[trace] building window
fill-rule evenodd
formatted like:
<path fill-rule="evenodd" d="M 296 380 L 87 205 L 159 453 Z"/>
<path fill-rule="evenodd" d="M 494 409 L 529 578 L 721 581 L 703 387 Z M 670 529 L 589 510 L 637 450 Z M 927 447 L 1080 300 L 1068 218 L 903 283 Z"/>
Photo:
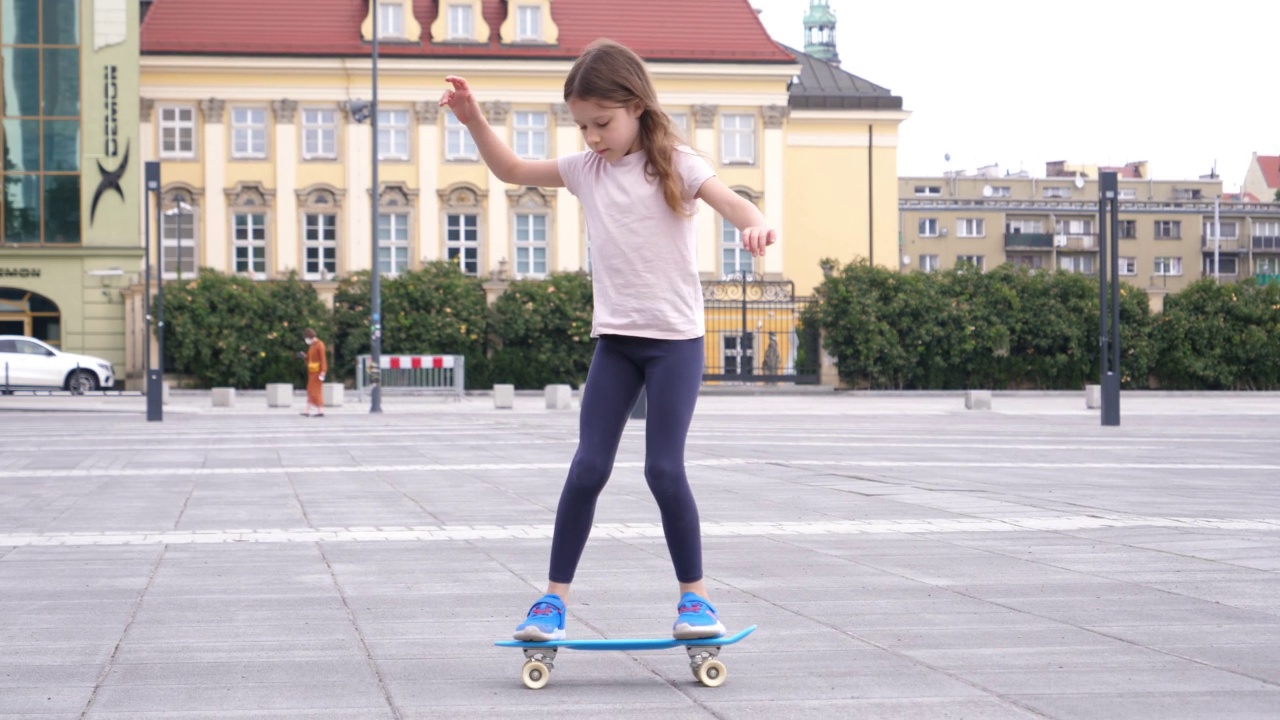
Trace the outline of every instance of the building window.
<path fill-rule="evenodd" d="M 184 275 L 190 277 L 197 273 L 197 224 L 191 197 L 181 190 L 167 194 L 162 214 L 160 234 L 163 254 L 162 274 L 165 279 L 179 279 Z"/>
<path fill-rule="evenodd" d="M 1136 239 L 1136 220 L 1121 220 L 1119 223 L 1119 239 Z"/>
<path fill-rule="evenodd" d="M 404 213 L 380 213 L 378 217 L 378 272 L 384 275 L 397 275 L 408 270 L 409 254 L 409 216 Z"/>
<path fill-rule="evenodd" d="M 1064 186 L 1051 186 L 1043 188 L 1043 197 L 1047 199 L 1056 198 L 1071 198 L 1071 188 Z"/>
<path fill-rule="evenodd" d="M 920 237 L 937 237 L 939 233 L 937 218 L 923 218 L 919 220 L 918 229 Z"/>
<path fill-rule="evenodd" d="M 540 41 L 542 37 L 542 8 L 535 5 L 519 5 L 517 9 L 517 41 Z"/>
<path fill-rule="evenodd" d="M 463 160 L 474 161 L 478 159 L 478 149 L 467 127 L 460 122 L 452 112 L 446 114 L 446 152 L 445 156 L 446 160 L 455 161 Z"/>
<path fill-rule="evenodd" d="M 754 375 L 754 335 L 749 331 L 740 335 L 726 333 L 721 334 L 724 375 Z"/>
<path fill-rule="evenodd" d="M 1181 239 L 1181 221 L 1156 220 L 1154 224 L 1156 239 Z"/>
<path fill-rule="evenodd" d="M 266 158 L 266 110 L 259 108 L 232 108 L 232 157 L 237 158 Z"/>
<path fill-rule="evenodd" d="M 747 114 L 726 114 L 721 117 L 722 164 L 753 164 L 755 160 L 755 140 L 754 136 L 755 126 L 755 116 Z"/>
<path fill-rule="evenodd" d="M 303 129 L 303 159 L 335 159 L 337 155 L 337 110 L 319 109 L 302 109 Z"/>
<path fill-rule="evenodd" d="M 469 5 L 451 4 L 448 8 L 448 39 L 453 40 L 460 40 L 469 41 L 474 39 L 473 7 Z"/>
<path fill-rule="evenodd" d="M 1121 200 L 1133 200 L 1137 198 L 1137 191 L 1133 188 L 1120 188 L 1118 192 L 1117 198 Z"/>
<path fill-rule="evenodd" d="M 722 276 L 726 279 L 740 276 L 744 273 L 750 276 L 753 272 L 753 259 L 750 253 L 743 247 L 740 230 L 727 219 L 721 218 L 722 258 Z"/>
<path fill-rule="evenodd" d="M 1252 221 L 1251 229 L 1252 237 L 1252 250 L 1275 250 L 1280 249 L 1280 221 Z"/>
<path fill-rule="evenodd" d="M 1198 200 L 1202 198 L 1202 191 L 1197 188 L 1186 188 L 1184 189 L 1175 189 L 1173 192 L 1173 198 L 1176 200 Z"/>
<path fill-rule="evenodd" d="M 1093 219 L 1057 219 L 1054 232 L 1058 235 L 1077 236 L 1092 236 L 1094 233 Z"/>
<path fill-rule="evenodd" d="M 671 118 L 672 124 L 682 139 L 687 143 L 691 142 L 689 131 L 689 122 L 690 118 L 688 113 L 670 113 L 669 116 Z"/>
<path fill-rule="evenodd" d="M 80 108 L 81 84 L 79 38 L 80 2 L 13 2 L 5 1 L 0 22 L 0 63 L 3 116 L 3 167 L 0 243 L 64 245 L 81 243 L 81 154 L 101 158 L 99 166 L 111 171 L 121 165 L 124 149 L 124 134 L 119 141 L 118 155 L 103 157 L 102 145 L 82 149 Z M 104 204 L 119 207 L 120 199 L 111 194 L 103 198 Z"/>
<path fill-rule="evenodd" d="M 547 216 L 543 214 L 516 214 L 515 219 L 515 271 L 518 277 L 544 277 L 547 272 Z"/>
<path fill-rule="evenodd" d="M 1219 221 L 1218 226 L 1220 233 L 1218 237 L 1222 239 L 1227 239 L 1234 240 L 1239 238 L 1239 229 L 1236 221 Z M 1208 240 L 1213 240 L 1215 236 L 1214 231 L 1215 223 L 1211 220 L 1205 220 L 1203 228 L 1204 232 L 1203 236 Z"/>
<path fill-rule="evenodd" d="M 1024 269 L 1033 271 L 1043 269 L 1045 255 L 1036 255 L 1010 255 L 1007 261 L 1017 269 Z"/>
<path fill-rule="evenodd" d="M 1137 257 L 1122 257 L 1119 258 L 1119 271 L 1121 276 L 1133 276 L 1137 275 Z"/>
<path fill-rule="evenodd" d="M 309 213 L 304 216 L 304 280 L 329 280 L 337 275 L 337 216 L 329 213 Z"/>
<path fill-rule="evenodd" d="M 990 197 L 1003 198 L 1011 197 L 1011 186 L 992 186 Z"/>
<path fill-rule="evenodd" d="M 1181 257 L 1156 257 L 1154 264 L 1154 271 L 1156 275 L 1165 275 L 1182 276 L 1182 261 Z"/>
<path fill-rule="evenodd" d="M 985 257 L 981 255 L 958 255 L 956 261 L 957 270 L 963 270 L 967 268 L 975 269 L 980 272 L 985 271 Z"/>
<path fill-rule="evenodd" d="M 233 245 L 234 249 L 234 272 L 248 275 L 257 279 L 264 279 L 266 275 L 266 215 L 261 213 L 235 213 L 234 218 Z"/>
<path fill-rule="evenodd" d="M 1024 219 L 1011 219 L 1006 222 L 1006 233 L 1013 234 L 1043 234 L 1044 230 L 1044 224 L 1042 220 Z"/>
<path fill-rule="evenodd" d="M 979 218 L 962 218 L 957 221 L 957 236 L 963 238 L 972 238 L 985 237 L 985 219 Z"/>
<path fill-rule="evenodd" d="M 195 156 L 194 134 L 195 130 L 195 110 L 191 107 L 160 107 L 159 112 L 159 122 L 161 143 L 160 156 L 166 159 L 189 159 Z"/>
<path fill-rule="evenodd" d="M 919 258 L 920 267 L 921 271 L 928 273 L 937 272 L 940 268 L 940 255 L 921 255 Z"/>
<path fill-rule="evenodd" d="M 378 160 L 407 160 L 409 156 L 409 134 L 408 129 L 409 115 L 408 111 L 402 110 L 378 111 Z"/>
<path fill-rule="evenodd" d="M 1237 257 L 1233 255 L 1220 255 L 1218 259 L 1218 275 L 1237 275 L 1239 266 Z M 1203 273 L 1206 275 L 1214 275 L 1214 255 L 1211 253 L 1205 255 L 1203 259 Z"/>
<path fill-rule="evenodd" d="M 1064 271 L 1081 274 L 1091 275 L 1095 273 L 1095 256 L 1091 255 L 1059 255 L 1059 268 Z"/>
<path fill-rule="evenodd" d="M 941 186 L 915 186 L 914 191 L 915 195 L 920 196 L 941 196 Z"/>
<path fill-rule="evenodd" d="M 378 2 L 378 26 L 379 38 L 403 39 L 405 35 L 404 22 L 404 5 L 398 0 L 391 2 Z"/>
<path fill-rule="evenodd" d="M 514 145 L 513 149 L 518 157 L 525 159 L 545 159 L 547 155 L 547 125 L 548 117 L 546 112 L 526 112 L 516 111 L 514 115 Z"/>
<path fill-rule="evenodd" d="M 478 258 L 479 248 L 479 215 L 470 213 L 447 214 L 446 223 L 446 258 L 458 265 L 464 274 L 475 276 L 479 274 Z"/>
<path fill-rule="evenodd" d="M 1272 257 L 1255 258 L 1255 274 L 1260 275 L 1280 275 L 1280 258 Z"/>

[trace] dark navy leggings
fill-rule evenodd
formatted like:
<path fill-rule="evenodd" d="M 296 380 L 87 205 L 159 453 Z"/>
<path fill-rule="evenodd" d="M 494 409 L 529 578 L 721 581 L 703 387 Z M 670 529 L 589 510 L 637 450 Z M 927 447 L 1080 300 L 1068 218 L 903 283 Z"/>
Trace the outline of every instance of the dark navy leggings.
<path fill-rule="evenodd" d="M 590 367 L 580 414 L 580 440 L 558 505 L 551 554 L 549 580 L 560 583 L 571 583 L 592 527 L 597 498 L 610 477 L 623 430 L 642 387 L 647 388 L 645 477 L 659 507 L 668 548 L 678 581 L 688 584 L 703 579 L 699 515 L 684 469 L 684 449 L 702 378 L 704 359 L 703 339 L 665 340 L 613 335 L 600 336 Z"/>

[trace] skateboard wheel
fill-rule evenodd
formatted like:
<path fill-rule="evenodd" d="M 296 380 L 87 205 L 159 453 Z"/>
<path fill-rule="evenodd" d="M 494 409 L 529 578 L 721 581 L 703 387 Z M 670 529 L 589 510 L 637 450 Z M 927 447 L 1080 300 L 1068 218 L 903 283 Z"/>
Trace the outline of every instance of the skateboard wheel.
<path fill-rule="evenodd" d="M 695 670 L 695 674 L 699 682 L 705 686 L 710 687 L 718 687 L 724 683 L 727 678 L 727 671 L 724 665 L 718 660 L 710 659 L 701 663 Z"/>
<path fill-rule="evenodd" d="M 527 661 L 524 665 L 522 673 L 522 679 L 525 685 L 531 689 L 540 689 L 548 684 L 550 677 L 550 670 L 545 664 L 539 661 Z"/>

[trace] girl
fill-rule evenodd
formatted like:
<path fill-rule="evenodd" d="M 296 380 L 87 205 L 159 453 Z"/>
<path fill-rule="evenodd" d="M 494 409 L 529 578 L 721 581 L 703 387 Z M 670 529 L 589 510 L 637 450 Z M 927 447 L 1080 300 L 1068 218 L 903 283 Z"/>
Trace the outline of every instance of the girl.
<path fill-rule="evenodd" d="M 695 200 L 703 200 L 741 230 L 744 248 L 759 257 L 777 237 L 756 207 L 718 181 L 707 162 L 680 142 L 672 123 L 659 104 L 643 61 L 632 50 L 602 39 L 591 45 L 576 61 L 565 82 L 563 96 L 589 150 L 554 160 L 520 160 L 489 127 L 465 79 L 451 75 L 441 100 L 469 130 L 486 164 L 502 182 L 522 186 L 565 187 L 581 200 L 591 241 L 594 303 L 592 336 L 598 339 L 582 402 L 578 446 L 557 508 L 547 594 L 535 602 L 513 636 L 518 640 L 543 641 L 565 638 L 565 600 L 592 525 L 597 497 L 609 478 L 624 426 L 642 387 L 647 387 L 645 478 L 659 506 L 666 540 L 682 593 L 672 634 L 679 639 L 715 637 L 726 631 L 708 598 L 703 576 L 699 516 L 684 470 L 684 448 L 704 369 L 704 320 L 702 291 L 696 261 Z"/>

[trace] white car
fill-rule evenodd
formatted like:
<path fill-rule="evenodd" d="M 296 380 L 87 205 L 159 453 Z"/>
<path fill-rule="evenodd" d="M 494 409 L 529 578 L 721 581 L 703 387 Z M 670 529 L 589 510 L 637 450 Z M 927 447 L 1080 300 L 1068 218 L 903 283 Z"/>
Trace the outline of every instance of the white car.
<path fill-rule="evenodd" d="M 102 358 L 65 352 L 54 348 L 39 340 L 30 337 L 0 334 L 0 391 L 25 390 L 69 390 L 78 393 L 113 387 L 115 381 L 112 365 Z"/>

